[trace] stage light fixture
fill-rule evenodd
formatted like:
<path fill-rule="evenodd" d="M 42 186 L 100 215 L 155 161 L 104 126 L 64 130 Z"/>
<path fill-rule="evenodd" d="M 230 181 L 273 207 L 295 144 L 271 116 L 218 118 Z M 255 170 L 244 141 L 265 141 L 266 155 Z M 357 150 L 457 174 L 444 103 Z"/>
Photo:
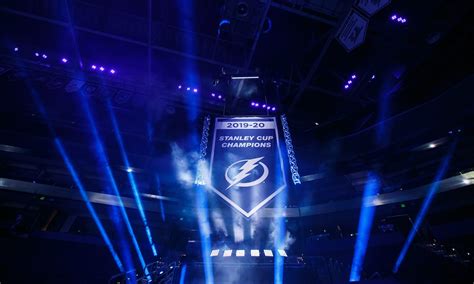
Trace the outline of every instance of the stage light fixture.
<path fill-rule="evenodd" d="M 161 271 L 159 273 L 160 275 L 164 273 L 165 272 Z"/>
<path fill-rule="evenodd" d="M 435 145 L 437 144 L 431 143 L 429 144 L 429 148 L 433 149 L 434 148 L 438 145 Z"/>
<path fill-rule="evenodd" d="M 262 108 L 265 108 L 266 106 L 266 104 L 264 104 L 263 103 Z"/>
<path fill-rule="evenodd" d="M 393 15 L 392 15 L 391 19 L 393 20 L 397 19 L 397 15 L 395 14 Z"/>
<path fill-rule="evenodd" d="M 192 89 L 189 87 L 187 87 L 186 90 L 189 91 Z"/>
<path fill-rule="evenodd" d="M 467 185 L 471 184 L 471 180 L 467 179 L 463 179 L 463 184 Z"/>
<path fill-rule="evenodd" d="M 251 106 L 255 106 L 255 102 L 253 102 L 252 101 Z"/>
<path fill-rule="evenodd" d="M 354 73 L 351 77 L 352 79 L 356 79 L 356 75 Z"/>
<path fill-rule="evenodd" d="M 111 74 L 115 74 L 117 72 L 113 69 L 111 69 L 110 72 Z"/>
<path fill-rule="evenodd" d="M 232 254 L 232 250 L 224 250 L 223 257 L 230 257 Z"/>
<path fill-rule="evenodd" d="M 215 257 L 218 256 L 219 252 L 219 249 L 216 249 L 212 250 L 210 255 L 211 257 Z"/>
<path fill-rule="evenodd" d="M 105 69 L 102 65 L 99 69 L 100 71 L 104 71 Z"/>
<path fill-rule="evenodd" d="M 267 110 L 270 110 L 271 107 L 269 106 L 267 106 Z"/>
<path fill-rule="evenodd" d="M 275 111 L 277 109 L 274 107 L 272 107 L 272 111 Z"/>
<path fill-rule="evenodd" d="M 374 73 L 371 77 L 372 80 L 375 79 L 375 78 L 376 77 Z"/>
<path fill-rule="evenodd" d="M 182 85 L 178 85 L 178 89 L 181 89 L 182 87 Z"/>
<path fill-rule="evenodd" d="M 196 89 L 195 87 L 193 90 L 194 93 L 197 93 L 198 91 L 197 87 Z"/>
<path fill-rule="evenodd" d="M 66 63 L 68 62 L 68 59 L 67 58 L 63 58 L 62 57 L 61 62 Z"/>
<path fill-rule="evenodd" d="M 131 167 L 127 167 L 129 168 L 126 168 L 126 172 L 131 173 L 133 172 L 133 169 Z"/>
<path fill-rule="evenodd" d="M 46 59 L 47 57 L 47 55 L 46 54 L 42 54 L 42 58 Z"/>
<path fill-rule="evenodd" d="M 37 57 L 39 57 L 39 53 L 37 52 L 33 54 Z"/>
<path fill-rule="evenodd" d="M 347 89 L 349 88 L 349 85 L 345 85 L 344 88 Z"/>
<path fill-rule="evenodd" d="M 98 68 L 97 67 L 96 65 L 92 65 L 91 68 L 92 69 L 94 70 Z"/>
<path fill-rule="evenodd" d="M 254 105 L 257 107 L 260 105 L 257 103 Z"/>
<path fill-rule="evenodd" d="M 220 99 L 223 97 L 220 95 L 217 97 Z"/>
<path fill-rule="evenodd" d="M 245 255 L 245 250 L 236 250 L 236 256 L 239 257 L 244 257 Z"/>
<path fill-rule="evenodd" d="M 16 47 L 14 49 L 15 52 L 19 51 L 19 49 L 20 48 Z"/>
<path fill-rule="evenodd" d="M 260 255 L 260 251 L 255 249 L 252 249 L 251 252 L 251 256 L 254 257 L 259 257 Z"/>
<path fill-rule="evenodd" d="M 267 257 L 273 257 L 273 253 L 272 250 L 265 249 L 264 251 L 264 255 Z"/>
<path fill-rule="evenodd" d="M 281 249 L 278 249 L 278 251 L 279 255 L 283 257 L 287 257 L 288 256 L 285 250 Z"/>
<path fill-rule="evenodd" d="M 211 93 L 211 96 L 214 97 L 216 96 L 215 93 Z"/>
<path fill-rule="evenodd" d="M 351 84 L 352 84 L 352 80 L 350 80 L 346 83 Z"/>

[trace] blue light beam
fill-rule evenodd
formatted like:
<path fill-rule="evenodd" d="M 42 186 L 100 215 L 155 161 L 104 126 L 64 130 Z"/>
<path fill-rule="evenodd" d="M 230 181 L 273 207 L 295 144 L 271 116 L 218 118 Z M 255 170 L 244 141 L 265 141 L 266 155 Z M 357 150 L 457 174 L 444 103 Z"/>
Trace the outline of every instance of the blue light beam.
<path fill-rule="evenodd" d="M 43 117 L 46 121 L 48 128 L 51 133 L 55 137 L 55 144 L 63 159 L 76 185 L 79 189 L 80 194 L 85 203 L 87 208 L 93 219 L 99 231 L 111 254 L 117 266 L 121 272 L 125 272 L 123 265 L 110 240 L 110 239 L 96 213 L 95 210 L 90 202 L 86 192 L 69 158 L 66 154 L 65 150 L 61 142 L 57 136 L 55 131 L 52 125 L 45 107 L 40 98 L 39 95 L 31 85 L 30 81 L 27 79 L 27 83 L 30 88 L 31 93 L 36 106 Z"/>
<path fill-rule="evenodd" d="M 380 183 L 375 175 L 370 172 L 364 190 L 364 194 L 363 194 L 361 210 L 359 220 L 358 231 L 353 258 L 350 275 L 349 282 L 359 281 L 363 265 L 372 226 L 375 208 L 371 202 L 371 198 L 376 195 L 380 187 Z"/>
<path fill-rule="evenodd" d="M 112 244 L 110 239 L 97 215 L 95 210 L 89 200 L 86 192 L 67 154 L 66 153 L 64 148 L 59 138 L 55 138 L 55 144 L 63 159 L 75 183 L 79 190 L 80 194 L 86 205 L 93 219 L 96 224 L 98 229 L 112 256 L 116 264 L 121 272 L 125 272 L 124 271 L 123 265 L 116 252 Z"/>
<path fill-rule="evenodd" d="M 197 210 L 199 230 L 201 242 L 201 248 L 203 261 L 204 265 L 205 283 L 208 284 L 214 284 L 212 265 L 210 255 L 211 245 L 210 236 L 211 230 L 209 222 L 208 207 L 208 202 L 204 186 L 194 185 L 195 190 L 196 194 Z"/>
<path fill-rule="evenodd" d="M 145 227 L 145 229 L 148 239 L 150 245 L 154 256 L 157 256 L 157 252 L 148 223 L 142 203 L 137 185 L 132 171 L 126 173 L 127 174 L 138 210 Z M 126 168 L 130 168 L 131 167 L 126 153 L 122 138 L 120 135 L 120 130 L 114 113 L 110 102 L 107 102 L 107 107 L 113 126 L 116 139 L 119 145 L 121 154 Z"/>
<path fill-rule="evenodd" d="M 454 140 L 451 145 L 447 155 L 443 160 L 439 168 L 434 180 L 429 189 L 427 195 L 424 200 L 420 210 L 405 242 L 399 255 L 393 268 L 393 273 L 397 273 L 401 264 L 402 263 L 407 252 L 425 216 L 434 197 L 437 192 L 440 185 L 440 181 L 445 174 L 450 162 L 456 143 Z"/>
<path fill-rule="evenodd" d="M 185 280 L 187 268 L 187 266 L 188 265 L 184 264 L 181 269 L 179 284 L 183 284 L 186 282 L 184 282 Z"/>
<path fill-rule="evenodd" d="M 133 229 L 124 206 L 123 201 L 111 169 L 109 164 L 107 155 L 105 150 L 100 136 L 97 129 L 94 117 L 91 111 L 89 104 L 85 95 L 81 93 L 83 102 L 82 102 L 84 110 L 87 116 L 88 121 L 93 134 L 95 144 L 98 158 L 102 165 L 104 165 L 105 170 L 106 174 L 114 193 L 118 198 L 119 206 L 121 214 L 125 222 L 126 226 L 131 238 L 142 268 L 144 268 L 147 275 L 148 273 L 145 261 L 140 248 Z"/>

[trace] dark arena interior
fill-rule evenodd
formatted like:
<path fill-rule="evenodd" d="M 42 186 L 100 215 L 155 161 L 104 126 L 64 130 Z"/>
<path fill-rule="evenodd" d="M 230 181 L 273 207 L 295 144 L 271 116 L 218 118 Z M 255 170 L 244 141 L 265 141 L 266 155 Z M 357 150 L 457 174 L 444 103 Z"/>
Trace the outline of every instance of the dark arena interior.
<path fill-rule="evenodd" d="M 474 283 L 474 2 L 470 0 L 132 0 L 5 0 L 0 2 L 1 40 L 0 59 L 0 283 L 111 283 L 215 284 L 288 283 L 336 284 L 353 282 L 389 284 L 412 283 Z"/>

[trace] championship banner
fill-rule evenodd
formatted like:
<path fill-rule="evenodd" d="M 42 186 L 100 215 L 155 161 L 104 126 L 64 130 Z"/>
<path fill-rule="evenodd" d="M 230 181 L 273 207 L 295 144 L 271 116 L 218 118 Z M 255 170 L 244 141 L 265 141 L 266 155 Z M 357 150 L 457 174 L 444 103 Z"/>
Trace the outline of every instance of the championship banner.
<path fill-rule="evenodd" d="M 234 117 L 230 118 L 216 118 L 215 123 L 210 166 L 210 188 L 230 205 L 248 218 L 273 199 L 279 193 L 286 188 L 286 180 L 280 148 L 276 119 L 272 117 Z"/>

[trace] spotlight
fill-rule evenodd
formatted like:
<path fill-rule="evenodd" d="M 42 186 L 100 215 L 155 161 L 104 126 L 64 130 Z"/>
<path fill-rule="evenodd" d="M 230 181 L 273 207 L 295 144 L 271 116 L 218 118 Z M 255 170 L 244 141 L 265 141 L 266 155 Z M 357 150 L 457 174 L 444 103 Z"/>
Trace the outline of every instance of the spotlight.
<path fill-rule="evenodd" d="M 464 179 L 462 180 L 465 185 L 467 185 L 471 184 L 471 181 L 468 179 Z"/>
<path fill-rule="evenodd" d="M 39 53 L 37 52 L 33 54 L 37 57 L 39 57 Z"/>
<path fill-rule="evenodd" d="M 111 74 L 115 74 L 116 71 L 113 69 L 111 69 L 110 72 Z"/>
<path fill-rule="evenodd" d="M 404 23 L 406 22 L 406 19 L 402 19 L 401 22 Z"/>
<path fill-rule="evenodd" d="M 232 250 L 225 250 L 223 254 L 223 257 L 230 257 L 232 254 Z"/>
<path fill-rule="evenodd" d="M 236 256 L 239 257 L 244 257 L 245 255 L 245 250 L 236 250 Z"/>
<path fill-rule="evenodd" d="M 352 84 L 352 80 L 350 80 L 346 83 L 351 84 Z"/>
<path fill-rule="evenodd" d="M 192 89 L 189 87 L 187 87 L 186 90 L 189 91 Z"/>
<path fill-rule="evenodd" d="M 213 257 L 218 256 L 219 252 L 219 250 L 217 249 L 213 250 L 212 249 L 210 256 Z"/>
<path fill-rule="evenodd" d="M 257 103 L 255 103 L 255 106 L 258 107 L 260 105 Z"/>
<path fill-rule="evenodd" d="M 131 167 L 127 167 L 129 168 L 126 168 L 126 172 L 131 173 L 133 172 L 133 169 Z"/>
<path fill-rule="evenodd" d="M 402 18 L 400 17 L 396 19 L 398 20 L 396 21 L 401 22 L 402 20 Z"/>
<path fill-rule="evenodd" d="M 20 48 L 16 47 L 14 49 L 15 52 L 19 51 L 19 49 Z"/>
<path fill-rule="evenodd" d="M 211 93 L 211 96 L 214 97 L 215 97 L 215 93 Z"/>
<path fill-rule="evenodd" d="M 161 271 L 159 273 L 160 275 L 164 273 L 165 272 Z"/>
<path fill-rule="evenodd" d="M 101 66 L 99 69 L 100 71 L 104 71 L 105 69 L 105 68 Z"/>
<path fill-rule="evenodd" d="M 67 63 L 68 61 L 68 59 L 67 58 L 63 58 L 60 60 L 64 63 Z"/>
<path fill-rule="evenodd" d="M 267 257 L 273 257 L 273 253 L 272 250 L 269 250 L 265 249 L 264 251 L 264 255 Z"/>
<path fill-rule="evenodd" d="M 182 85 L 178 85 L 178 89 L 181 89 L 182 87 Z"/>
<path fill-rule="evenodd" d="M 371 79 L 375 79 L 375 74 L 371 76 Z"/>
<path fill-rule="evenodd" d="M 313 123 L 317 126 L 319 126 L 319 123 L 317 122 Z"/>
<path fill-rule="evenodd" d="M 254 257 L 259 257 L 260 255 L 260 251 L 255 249 L 252 249 L 251 252 L 251 256 Z"/>
<path fill-rule="evenodd" d="M 397 15 L 395 14 L 391 16 L 392 21 L 393 20 L 397 19 Z"/>
<path fill-rule="evenodd" d="M 271 110 L 274 111 L 277 109 L 274 107 L 273 106 Z"/>
<path fill-rule="evenodd" d="M 255 102 L 251 102 L 251 106 L 255 106 Z"/>
<path fill-rule="evenodd" d="M 42 54 L 42 58 L 46 59 L 47 57 L 47 55 L 46 54 Z"/>
<path fill-rule="evenodd" d="M 266 106 L 266 104 L 264 104 L 263 103 L 262 108 L 265 108 Z"/>
<path fill-rule="evenodd" d="M 92 65 L 91 68 L 92 69 L 94 70 L 98 68 L 97 67 L 96 65 Z"/>
<path fill-rule="evenodd" d="M 435 145 L 437 144 L 431 143 L 429 144 L 429 148 L 433 149 L 434 148 L 438 145 Z"/>
<path fill-rule="evenodd" d="M 220 99 L 223 97 L 220 95 L 217 97 Z"/>
<path fill-rule="evenodd" d="M 267 110 L 270 110 L 271 107 L 269 106 L 267 106 Z"/>
<path fill-rule="evenodd" d="M 349 85 L 345 85 L 344 88 L 347 89 L 349 88 Z"/>
<path fill-rule="evenodd" d="M 351 77 L 352 79 L 356 79 L 356 75 L 354 73 Z"/>
<path fill-rule="evenodd" d="M 196 89 L 195 87 L 193 90 L 194 93 L 197 93 L 198 91 L 197 87 Z"/>

